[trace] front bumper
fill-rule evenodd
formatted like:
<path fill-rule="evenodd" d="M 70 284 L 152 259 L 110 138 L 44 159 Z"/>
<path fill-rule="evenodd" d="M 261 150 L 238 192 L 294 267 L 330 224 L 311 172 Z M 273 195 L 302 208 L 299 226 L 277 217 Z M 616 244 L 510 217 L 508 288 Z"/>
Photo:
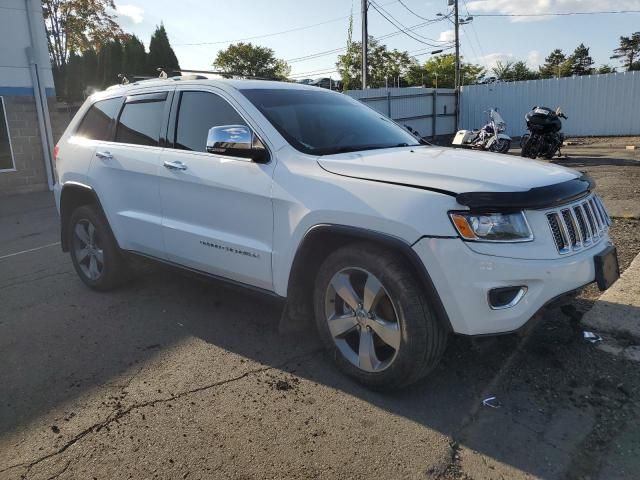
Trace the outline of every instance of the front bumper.
<path fill-rule="evenodd" d="M 562 294 L 576 290 L 594 281 L 596 276 L 593 256 L 611 245 L 607 237 L 596 245 L 576 255 L 546 260 L 528 260 L 487 255 L 473 252 L 461 239 L 423 238 L 413 246 L 429 273 L 447 313 L 454 332 L 469 335 L 497 334 L 509 332 L 519 329 L 547 303 Z M 514 306 L 506 309 L 494 310 L 489 306 L 488 293 L 491 289 L 510 286 L 527 286 L 527 291 L 523 298 Z"/>

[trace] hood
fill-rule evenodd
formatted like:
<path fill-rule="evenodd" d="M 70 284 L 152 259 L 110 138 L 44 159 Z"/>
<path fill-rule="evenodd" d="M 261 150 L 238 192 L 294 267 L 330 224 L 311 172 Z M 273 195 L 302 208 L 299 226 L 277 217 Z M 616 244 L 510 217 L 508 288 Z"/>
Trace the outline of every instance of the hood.
<path fill-rule="evenodd" d="M 581 177 L 581 173 L 564 167 L 529 159 L 508 155 L 440 147 L 421 146 L 419 147 L 406 147 L 341 154 L 319 157 L 318 162 L 322 168 L 334 174 L 375 181 L 393 183 L 424 188 L 454 195 L 470 192 L 524 192 L 541 187 L 572 181 Z"/>

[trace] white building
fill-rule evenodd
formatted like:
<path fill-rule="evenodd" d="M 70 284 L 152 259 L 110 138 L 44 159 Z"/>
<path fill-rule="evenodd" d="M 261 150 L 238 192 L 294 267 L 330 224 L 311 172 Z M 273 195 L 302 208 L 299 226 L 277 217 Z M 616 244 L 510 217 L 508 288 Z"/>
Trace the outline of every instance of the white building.
<path fill-rule="evenodd" d="M 0 195 L 49 189 L 53 186 L 52 161 L 53 137 L 48 109 L 55 103 L 55 93 L 41 3 L 39 0 L 0 0 Z"/>

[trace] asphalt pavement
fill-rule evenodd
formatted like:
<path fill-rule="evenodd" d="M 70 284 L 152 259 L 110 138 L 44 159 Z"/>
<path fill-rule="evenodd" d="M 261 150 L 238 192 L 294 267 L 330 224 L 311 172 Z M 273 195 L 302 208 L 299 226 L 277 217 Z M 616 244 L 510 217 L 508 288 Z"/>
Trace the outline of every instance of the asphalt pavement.
<path fill-rule="evenodd" d="M 131 283 L 112 293 L 96 293 L 86 288 L 75 275 L 69 257 L 60 251 L 58 221 L 50 193 L 1 198 L 0 212 L 0 479 L 239 478 L 579 478 L 583 475 L 605 478 L 639 478 L 640 441 L 637 434 L 624 428 L 637 413 L 637 374 L 623 358 L 612 356 L 581 340 L 573 320 L 557 310 L 549 311 L 533 335 L 484 339 L 452 338 L 441 365 L 423 382 L 399 393 L 372 393 L 342 376 L 325 356 L 313 331 L 279 335 L 280 305 L 273 300 L 149 264 L 137 265 Z M 603 392 L 602 377 L 612 377 L 614 392 Z M 496 395 L 499 408 L 482 405 L 482 400 Z M 617 433 L 622 432 L 630 439 L 621 441 Z M 583 395 L 600 402 L 581 401 Z M 620 443 L 624 451 L 612 451 Z"/>

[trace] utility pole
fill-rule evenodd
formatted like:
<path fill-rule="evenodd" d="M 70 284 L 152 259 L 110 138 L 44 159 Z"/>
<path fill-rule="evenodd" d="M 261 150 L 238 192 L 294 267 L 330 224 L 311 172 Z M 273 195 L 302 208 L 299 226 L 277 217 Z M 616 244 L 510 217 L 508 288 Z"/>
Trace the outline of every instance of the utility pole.
<path fill-rule="evenodd" d="M 454 0 L 454 15 L 455 37 L 455 88 L 458 89 L 460 85 L 460 53 L 459 30 L 459 17 L 458 0 Z"/>
<path fill-rule="evenodd" d="M 362 10 L 361 14 L 362 20 L 362 88 L 363 90 L 367 88 L 367 83 L 368 61 L 367 57 L 368 51 L 368 21 L 367 17 L 368 11 L 368 0 L 361 0 Z"/>
<path fill-rule="evenodd" d="M 455 120 L 456 130 L 459 128 L 459 116 L 460 94 L 460 52 L 459 29 L 459 0 L 454 0 L 454 15 L 455 37 L 455 84 L 454 84 L 456 93 L 455 112 Z"/>

